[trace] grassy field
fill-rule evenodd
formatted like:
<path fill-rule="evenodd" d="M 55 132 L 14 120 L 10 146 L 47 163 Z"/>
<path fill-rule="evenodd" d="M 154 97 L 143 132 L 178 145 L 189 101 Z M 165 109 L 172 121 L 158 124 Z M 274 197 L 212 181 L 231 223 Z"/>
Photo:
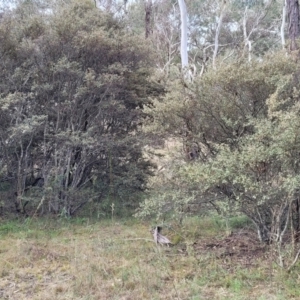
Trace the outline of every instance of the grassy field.
<path fill-rule="evenodd" d="M 135 220 L 93 221 L 86 219 L 78 219 L 70 221 L 57 219 L 53 220 L 2 221 L 0 225 L 0 299 L 52 299 L 210 299 L 300 299 L 300 268 L 297 264 L 291 273 L 287 273 L 275 264 L 269 249 L 259 244 L 256 239 L 256 235 L 249 230 L 241 227 L 243 222 L 236 220 L 231 224 L 232 232 L 229 232 L 224 223 L 215 219 L 190 218 L 185 220 L 182 226 L 169 223 L 164 228 L 164 233 L 176 244 L 170 247 L 156 246 L 149 231 L 152 224 Z"/>

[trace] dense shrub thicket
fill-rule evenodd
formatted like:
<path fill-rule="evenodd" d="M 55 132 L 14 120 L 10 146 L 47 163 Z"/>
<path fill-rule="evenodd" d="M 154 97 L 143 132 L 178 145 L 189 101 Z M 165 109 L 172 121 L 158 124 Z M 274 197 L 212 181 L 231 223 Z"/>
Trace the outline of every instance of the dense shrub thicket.
<path fill-rule="evenodd" d="M 162 92 L 162 88 L 150 80 L 152 66 L 151 53 L 146 43 L 140 39 L 127 32 L 123 24 L 95 7 L 91 1 L 75 1 L 49 9 L 44 9 L 29 1 L 21 3 L 16 9 L 3 15 L 0 24 L 0 145 L 2 208 L 11 210 L 15 208 L 20 212 L 30 211 L 57 213 L 71 215 L 89 201 L 102 202 L 109 197 L 123 204 L 133 204 L 138 201 L 140 193 L 145 189 L 147 178 L 151 173 L 152 165 L 143 155 L 142 150 L 144 143 L 140 128 L 147 116 L 142 108 L 151 105 L 150 97 L 157 96 Z"/>
<path fill-rule="evenodd" d="M 170 134 L 183 141 L 185 160 L 175 156 L 172 162 L 153 184 L 160 193 L 146 200 L 142 205 L 139 214 L 143 216 L 156 212 L 160 215 L 172 212 L 183 215 L 190 211 L 204 213 L 212 209 L 223 215 L 242 213 L 248 216 L 257 227 L 260 239 L 266 242 L 281 240 L 288 227 L 293 229 L 296 238 L 300 228 L 299 211 L 300 158 L 299 153 L 300 132 L 299 105 L 299 63 L 283 52 L 264 57 L 264 61 L 236 61 L 216 70 L 209 71 L 197 79 L 187 87 L 178 83 L 171 86 L 170 91 L 162 103 L 157 100 L 154 116 L 157 126 L 152 129 Z"/>

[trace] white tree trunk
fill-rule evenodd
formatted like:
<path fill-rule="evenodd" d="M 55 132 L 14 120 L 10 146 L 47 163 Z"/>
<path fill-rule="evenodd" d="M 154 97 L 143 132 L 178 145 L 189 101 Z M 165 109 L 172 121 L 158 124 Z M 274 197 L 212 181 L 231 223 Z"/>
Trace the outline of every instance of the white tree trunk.
<path fill-rule="evenodd" d="M 251 60 L 251 56 L 252 44 L 250 40 L 250 37 L 252 33 L 251 31 L 248 36 L 247 30 L 247 26 L 248 11 L 248 7 L 245 8 L 245 9 L 243 21 L 243 26 L 244 44 L 244 51 L 247 47 L 248 51 L 248 59 L 249 63 Z"/>
<path fill-rule="evenodd" d="M 218 53 L 219 47 L 219 37 L 222 24 L 224 15 L 225 13 L 226 3 L 224 0 L 223 7 L 222 6 L 221 10 L 218 23 L 217 26 L 215 36 L 214 48 L 213 59 L 213 68 L 216 68 L 216 58 Z"/>
<path fill-rule="evenodd" d="M 281 38 L 282 48 L 285 49 L 285 34 L 284 34 L 286 19 L 286 0 L 283 0 L 282 17 L 282 21 L 280 31 Z"/>
<path fill-rule="evenodd" d="M 184 0 L 178 0 L 180 10 L 181 22 L 181 57 L 182 69 L 185 70 L 188 66 L 188 60 L 187 41 L 187 14 L 186 5 Z"/>
<path fill-rule="evenodd" d="M 243 52 L 248 54 L 248 59 L 249 63 L 251 61 L 251 57 L 252 45 L 251 38 L 252 34 L 256 31 L 260 23 L 266 16 L 273 2 L 273 0 L 267 0 L 264 2 L 265 6 L 257 16 L 253 21 L 252 19 L 252 24 L 247 32 L 248 11 L 248 7 L 246 6 L 244 13 L 243 20 L 243 28 L 244 44 L 244 48 Z"/>

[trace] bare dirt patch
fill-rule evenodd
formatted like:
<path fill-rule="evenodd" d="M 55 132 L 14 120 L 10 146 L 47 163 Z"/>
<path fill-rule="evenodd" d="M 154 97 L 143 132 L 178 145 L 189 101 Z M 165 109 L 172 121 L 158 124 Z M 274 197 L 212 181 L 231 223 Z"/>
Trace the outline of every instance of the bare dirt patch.
<path fill-rule="evenodd" d="M 267 246 L 259 242 L 255 233 L 249 230 L 240 230 L 232 233 L 227 237 L 219 238 L 210 238 L 206 240 L 197 241 L 194 245 L 194 249 L 196 253 L 201 254 L 206 254 L 208 253 L 215 256 L 218 259 L 222 260 L 225 264 L 234 260 L 236 264 L 240 264 L 246 267 L 249 266 L 256 266 L 259 264 L 260 260 L 265 258 L 267 254 L 266 255 Z"/>

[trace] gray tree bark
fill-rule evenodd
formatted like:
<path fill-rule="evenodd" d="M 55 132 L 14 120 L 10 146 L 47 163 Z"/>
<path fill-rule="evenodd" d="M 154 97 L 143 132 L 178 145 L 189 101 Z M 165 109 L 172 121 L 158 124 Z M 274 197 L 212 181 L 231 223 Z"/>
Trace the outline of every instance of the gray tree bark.
<path fill-rule="evenodd" d="M 151 35 L 152 31 L 151 21 L 152 9 L 152 0 L 145 0 L 145 37 L 146 39 Z"/>
<path fill-rule="evenodd" d="M 298 0 L 287 0 L 287 5 L 288 25 L 288 34 L 290 41 L 290 50 L 293 51 L 298 49 L 298 46 L 296 40 L 300 36 L 299 23 L 299 4 Z"/>

